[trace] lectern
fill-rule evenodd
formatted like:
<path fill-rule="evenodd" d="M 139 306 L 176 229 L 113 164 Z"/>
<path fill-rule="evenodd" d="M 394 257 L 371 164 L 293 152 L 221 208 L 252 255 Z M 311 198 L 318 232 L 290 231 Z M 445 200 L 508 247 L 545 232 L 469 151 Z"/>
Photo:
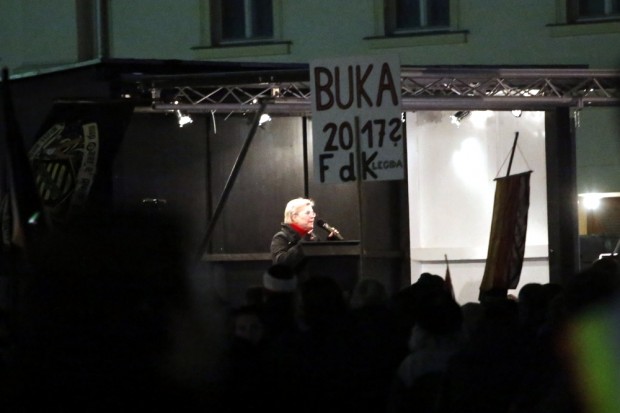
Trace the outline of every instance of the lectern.
<path fill-rule="evenodd" d="M 360 263 L 361 253 L 359 240 L 341 240 L 337 241 L 308 242 L 303 244 L 303 250 L 306 257 L 306 262 L 301 271 L 300 277 L 303 279 L 314 276 L 328 276 L 334 278 L 339 284 L 344 291 L 350 294 L 358 281 L 360 274 Z"/>

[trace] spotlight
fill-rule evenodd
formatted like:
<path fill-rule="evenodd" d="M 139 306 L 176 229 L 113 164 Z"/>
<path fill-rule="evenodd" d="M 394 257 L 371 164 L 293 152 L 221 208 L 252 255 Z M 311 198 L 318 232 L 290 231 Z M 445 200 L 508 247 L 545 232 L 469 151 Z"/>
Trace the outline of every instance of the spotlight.
<path fill-rule="evenodd" d="M 178 121 L 179 127 L 183 127 L 185 125 L 193 122 L 193 119 L 188 115 L 186 115 L 182 114 L 180 110 L 176 110 L 176 113 Z"/>
<path fill-rule="evenodd" d="M 593 193 L 589 193 L 591 194 L 584 194 L 583 197 L 584 205 L 585 209 L 590 210 L 594 210 L 598 209 L 601 203 L 601 197 L 599 194 Z"/>
<path fill-rule="evenodd" d="M 271 121 L 271 119 L 270 115 L 266 114 L 262 114 L 259 120 L 259 126 L 260 126 L 265 123 Z"/>
<path fill-rule="evenodd" d="M 462 120 L 467 117 L 470 113 L 469 111 L 457 111 L 452 115 L 450 116 L 451 122 L 452 123 L 458 126 L 459 126 Z"/>
<path fill-rule="evenodd" d="M 513 115 L 514 116 L 518 118 L 521 117 L 522 113 L 522 111 L 517 109 L 518 110 L 512 110 L 511 112 Z"/>

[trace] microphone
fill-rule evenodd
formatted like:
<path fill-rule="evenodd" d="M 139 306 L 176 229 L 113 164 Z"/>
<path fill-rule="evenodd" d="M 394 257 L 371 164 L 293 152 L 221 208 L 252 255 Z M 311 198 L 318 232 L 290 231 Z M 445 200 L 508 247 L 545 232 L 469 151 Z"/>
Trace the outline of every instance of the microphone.
<path fill-rule="evenodd" d="M 318 226 L 335 235 L 333 236 L 339 240 L 343 240 L 344 239 L 337 229 L 333 227 L 323 220 L 319 218 L 316 222 Z"/>

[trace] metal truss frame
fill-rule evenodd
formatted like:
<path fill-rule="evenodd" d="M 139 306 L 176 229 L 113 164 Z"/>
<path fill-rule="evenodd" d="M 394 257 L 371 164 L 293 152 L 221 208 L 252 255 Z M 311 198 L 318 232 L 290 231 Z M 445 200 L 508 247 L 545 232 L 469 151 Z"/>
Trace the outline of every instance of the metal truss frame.
<path fill-rule="evenodd" d="M 603 106 L 620 106 L 620 70 L 596 70 L 580 68 L 511 68 L 423 67 L 401 66 L 401 96 L 403 111 L 428 110 L 514 110 L 542 110 L 559 107 L 581 108 Z M 151 100 L 148 105 L 137 108 L 138 111 L 162 111 L 181 110 L 189 112 L 234 113 L 256 112 L 262 102 L 266 113 L 283 115 L 311 115 L 311 91 L 309 70 L 304 69 L 225 74 L 156 75 L 134 76 L 125 80 L 150 95 Z"/>

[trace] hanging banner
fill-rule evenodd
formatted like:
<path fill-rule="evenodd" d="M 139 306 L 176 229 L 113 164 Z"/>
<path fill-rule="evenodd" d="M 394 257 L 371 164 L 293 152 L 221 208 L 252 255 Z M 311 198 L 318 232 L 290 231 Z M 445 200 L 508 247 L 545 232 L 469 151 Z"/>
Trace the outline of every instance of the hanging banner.
<path fill-rule="evenodd" d="M 324 59 L 311 62 L 312 116 L 314 177 L 318 183 L 340 183 L 361 180 L 365 181 L 396 180 L 404 178 L 404 128 L 402 119 L 400 77 L 400 65 L 398 55 L 388 56 L 367 56 L 351 58 Z"/>
<path fill-rule="evenodd" d="M 496 179 L 496 188 L 491 228 L 486 265 L 480 288 L 481 293 L 493 290 L 502 290 L 515 289 L 518 285 L 522 268 L 525 248 L 530 194 L 530 179 L 531 171 Z"/>

